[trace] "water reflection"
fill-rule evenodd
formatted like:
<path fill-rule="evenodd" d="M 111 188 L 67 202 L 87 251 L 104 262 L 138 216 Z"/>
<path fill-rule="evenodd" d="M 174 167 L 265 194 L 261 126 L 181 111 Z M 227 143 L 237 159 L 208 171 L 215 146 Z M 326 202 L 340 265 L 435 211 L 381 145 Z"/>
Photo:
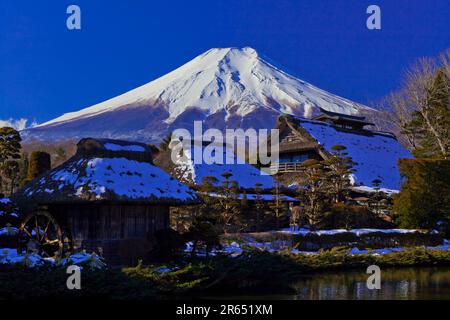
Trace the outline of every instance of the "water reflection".
<path fill-rule="evenodd" d="M 364 270 L 347 272 L 321 273 L 304 276 L 291 285 L 297 292 L 296 296 L 284 297 L 290 299 L 309 299 L 313 300 L 344 299 L 361 299 L 365 300 L 374 299 L 450 299 L 450 268 L 444 268 L 416 268 L 394 269 L 382 269 L 380 290 L 369 290 L 366 285 L 367 275 Z"/>

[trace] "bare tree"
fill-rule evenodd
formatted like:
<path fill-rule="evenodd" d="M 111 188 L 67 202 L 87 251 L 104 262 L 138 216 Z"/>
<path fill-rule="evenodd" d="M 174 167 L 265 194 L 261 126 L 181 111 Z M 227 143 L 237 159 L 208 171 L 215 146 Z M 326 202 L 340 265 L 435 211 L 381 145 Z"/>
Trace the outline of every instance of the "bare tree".
<path fill-rule="evenodd" d="M 449 128 L 444 128 L 437 123 L 432 110 L 433 100 L 438 95 L 446 93 L 441 92 L 434 92 L 430 93 L 430 90 L 448 90 L 448 88 L 439 88 L 433 85 L 438 66 L 436 64 L 432 59 L 420 59 L 417 65 L 412 69 L 408 71 L 407 76 L 406 88 L 410 105 L 415 107 L 414 111 L 419 112 L 424 120 L 426 126 L 425 129 L 427 130 L 433 135 L 441 150 L 442 154 L 447 154 L 448 145 L 448 137 L 446 134 Z"/>
<path fill-rule="evenodd" d="M 437 97 L 448 96 L 450 91 L 448 78 L 450 80 L 450 50 L 448 50 L 437 59 L 425 58 L 418 59 L 418 62 L 406 71 L 401 89 L 390 94 L 381 104 L 380 108 L 384 114 L 383 118 L 385 122 L 395 128 L 396 133 L 401 133 L 399 140 L 406 146 L 412 150 L 417 148 L 424 133 L 426 133 L 433 137 L 437 146 L 444 157 L 448 155 L 450 139 L 448 126 L 442 120 L 440 116 L 436 114 L 436 110 L 435 106 Z M 436 77 L 439 72 L 443 72 L 447 80 L 445 85 L 436 85 Z M 420 125 L 410 126 L 418 116 L 422 120 Z"/>
<path fill-rule="evenodd" d="M 407 103 L 406 93 L 403 89 L 390 94 L 385 98 L 384 98 L 379 107 L 380 112 L 377 116 L 377 119 L 373 119 L 378 126 L 378 129 L 394 132 L 401 144 L 403 145 L 411 151 L 416 148 L 417 143 L 415 135 L 408 131 L 403 130 L 412 119 L 412 106 Z"/>

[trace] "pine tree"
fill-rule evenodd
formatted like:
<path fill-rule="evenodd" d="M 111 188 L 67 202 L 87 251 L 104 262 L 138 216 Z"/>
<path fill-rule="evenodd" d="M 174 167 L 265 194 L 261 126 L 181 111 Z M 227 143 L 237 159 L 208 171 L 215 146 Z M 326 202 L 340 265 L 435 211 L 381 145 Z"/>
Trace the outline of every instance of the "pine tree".
<path fill-rule="evenodd" d="M 440 221 L 450 223 L 450 160 L 444 159 L 400 159 L 399 166 L 401 175 L 406 178 L 401 187 L 400 193 L 394 197 L 394 201 L 393 210 L 401 227 L 410 228 L 435 228 Z"/>
<path fill-rule="evenodd" d="M 7 160 L 3 165 L 1 169 L 2 169 L 3 176 L 7 178 L 10 182 L 9 189 L 8 191 L 11 196 L 13 194 L 15 189 L 18 185 L 19 178 L 20 174 L 20 169 L 19 162 L 15 160 Z"/>
<path fill-rule="evenodd" d="M 263 200 L 262 191 L 262 185 L 261 183 L 257 183 L 255 184 L 254 193 L 255 191 L 254 198 L 254 205 L 256 213 L 256 218 L 255 225 L 256 231 L 260 231 L 261 230 L 262 218 L 263 215 L 265 210 L 265 204 Z"/>
<path fill-rule="evenodd" d="M 210 249 L 215 245 L 219 245 L 218 234 L 219 236 L 219 217 L 220 207 L 218 199 L 217 188 L 218 179 L 211 176 L 207 176 L 202 179 L 202 181 L 198 187 L 198 191 L 203 201 L 198 210 L 190 216 L 191 218 L 188 229 L 187 238 L 193 240 L 193 248 L 191 252 L 191 256 L 195 256 L 199 243 L 204 243 L 206 248 L 206 252 L 207 256 Z"/>
<path fill-rule="evenodd" d="M 4 127 L 0 129 L 0 169 L 4 166 L 6 161 L 10 159 L 15 160 L 20 158 L 21 140 L 20 135 L 18 131 L 10 127 Z M 3 183 L 4 179 L 0 175 L 0 191 L 3 187 Z"/>
<path fill-rule="evenodd" d="M 284 203 L 283 202 L 283 196 L 281 188 L 282 186 L 280 179 L 281 174 L 277 173 L 274 177 L 274 188 L 272 189 L 272 193 L 273 199 L 270 203 L 269 206 L 272 211 L 273 215 L 275 219 L 276 229 L 280 229 L 280 223 L 282 218 L 286 216 L 286 208 Z"/>
<path fill-rule="evenodd" d="M 380 179 L 376 179 L 372 181 L 373 189 L 376 191 L 372 193 L 371 194 L 369 198 L 369 206 L 375 214 L 380 214 L 383 207 L 386 207 L 386 204 L 383 202 L 386 202 L 386 196 L 380 189 L 380 187 L 382 182 Z"/>
<path fill-rule="evenodd" d="M 345 150 L 348 149 L 342 145 L 335 145 L 331 147 L 332 151 L 331 155 L 328 159 L 323 162 L 327 170 L 327 183 L 329 183 L 329 188 L 330 196 L 334 203 L 345 201 L 348 196 L 349 191 L 351 186 L 350 175 L 355 172 L 354 167 L 355 163 Z"/>
<path fill-rule="evenodd" d="M 316 229 L 323 222 L 325 210 L 329 204 L 328 187 L 326 182 L 327 176 L 323 162 L 313 159 L 309 159 L 302 163 L 302 167 L 304 168 L 303 183 L 299 184 L 299 192 L 305 203 L 305 215 L 312 229 Z"/>
<path fill-rule="evenodd" d="M 191 254 L 193 258 L 196 254 L 199 243 L 203 243 L 205 246 L 206 255 L 208 256 L 210 250 L 215 246 L 220 246 L 219 235 L 219 231 L 217 227 L 217 216 L 212 212 L 203 210 L 199 215 L 195 217 L 191 226 L 188 231 L 187 238 L 192 240 L 193 244 Z"/>
<path fill-rule="evenodd" d="M 246 190 L 243 190 L 242 194 L 241 205 L 240 203 L 242 211 L 242 212 L 246 212 L 247 211 L 249 207 L 248 198 Z"/>
<path fill-rule="evenodd" d="M 202 181 L 198 187 L 198 191 L 203 201 L 200 207 L 200 213 L 210 214 L 214 215 L 216 220 L 218 219 L 219 209 L 220 206 L 218 202 L 218 190 L 217 184 L 219 183 L 218 179 L 212 176 L 207 176 L 202 179 Z"/>
<path fill-rule="evenodd" d="M 238 226 L 240 222 L 241 209 L 240 202 L 239 187 L 237 181 L 231 180 L 232 174 L 228 172 L 225 172 L 220 175 L 223 177 L 223 181 L 221 185 L 217 188 L 217 195 L 216 199 L 217 209 L 219 217 L 219 222 L 222 226 L 223 232 L 228 233 L 233 225 Z"/>
<path fill-rule="evenodd" d="M 0 166 L 3 162 L 9 159 L 20 159 L 21 139 L 19 132 L 12 128 L 8 127 L 0 128 Z"/>
<path fill-rule="evenodd" d="M 247 194 L 246 190 L 243 190 L 241 195 L 240 198 L 240 210 L 242 218 L 240 222 L 243 225 L 248 226 L 249 218 L 250 204 L 249 203 Z"/>

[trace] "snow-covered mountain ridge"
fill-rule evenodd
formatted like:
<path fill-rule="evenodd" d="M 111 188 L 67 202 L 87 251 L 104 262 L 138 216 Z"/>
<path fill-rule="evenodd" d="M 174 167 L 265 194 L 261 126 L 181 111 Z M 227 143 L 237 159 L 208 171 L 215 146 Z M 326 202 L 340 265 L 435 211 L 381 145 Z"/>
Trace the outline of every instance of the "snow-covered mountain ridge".
<path fill-rule="evenodd" d="M 286 73 L 267 62 L 253 48 L 219 48 L 211 49 L 171 72 L 140 87 L 113 98 L 79 111 L 68 113 L 26 131 L 24 136 L 45 139 L 81 138 L 86 136 L 154 141 L 158 140 L 175 128 L 191 128 L 194 120 L 204 120 L 206 127 L 225 128 L 273 128 L 276 117 L 283 113 L 291 114 L 308 118 L 318 113 L 319 107 L 336 112 L 350 114 L 358 114 L 372 110 L 367 107 L 329 93 Z"/>

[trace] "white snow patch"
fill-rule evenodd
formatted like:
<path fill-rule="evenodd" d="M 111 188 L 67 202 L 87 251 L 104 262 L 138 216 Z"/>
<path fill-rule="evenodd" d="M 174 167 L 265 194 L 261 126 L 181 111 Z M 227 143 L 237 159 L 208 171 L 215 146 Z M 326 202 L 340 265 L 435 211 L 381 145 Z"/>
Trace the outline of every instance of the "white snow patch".
<path fill-rule="evenodd" d="M 0 198 L 0 203 L 5 204 L 7 204 L 11 202 L 12 201 L 8 198 Z"/>
<path fill-rule="evenodd" d="M 127 151 L 140 152 L 144 152 L 146 151 L 144 147 L 139 145 L 124 145 L 124 146 L 117 144 L 111 143 L 107 143 L 103 145 L 107 150 L 114 151 Z"/>
<path fill-rule="evenodd" d="M 274 195 L 270 194 L 252 194 L 250 193 L 245 195 L 241 193 L 242 194 L 238 194 L 237 198 L 240 200 L 244 199 L 244 195 L 247 199 L 248 200 L 253 201 L 259 199 L 262 201 L 274 201 L 275 197 Z M 281 195 L 279 198 L 283 201 L 295 202 L 299 202 L 299 200 L 288 196 Z M 214 193 L 210 193 L 209 196 L 214 197 L 220 197 L 222 196 Z"/>
<path fill-rule="evenodd" d="M 404 148 L 396 139 L 382 134 L 375 134 L 372 136 L 363 135 L 339 130 L 331 125 L 326 123 L 303 119 L 299 119 L 301 126 L 309 132 L 311 136 L 317 140 L 326 150 L 331 151 L 331 147 L 335 145 L 342 145 L 346 147 L 346 151 L 356 163 L 354 178 L 356 182 L 367 186 L 371 186 L 373 180 L 377 179 L 381 180 L 381 186 L 386 189 L 395 190 L 400 190 L 401 179 L 397 163 L 400 158 L 412 158 L 411 153 Z"/>
<path fill-rule="evenodd" d="M 95 158 L 87 160 L 79 160 L 86 162 L 85 167 L 85 174 L 76 171 L 70 167 L 62 169 L 52 173 L 49 178 L 58 183 L 59 190 L 64 186 L 70 186 L 73 191 L 73 196 L 81 196 L 84 191 L 94 193 L 98 199 L 102 199 L 105 194 L 110 190 L 119 196 L 126 196 L 132 198 L 156 197 L 157 198 L 171 198 L 186 201 L 195 199 L 195 194 L 192 190 L 169 175 L 161 169 L 149 163 L 130 160 L 122 158 Z M 38 189 L 33 192 L 49 192 L 45 190 Z"/>
<path fill-rule="evenodd" d="M 311 255 L 318 254 L 322 251 L 304 251 L 294 248 L 291 241 L 278 240 L 270 242 L 258 242 L 250 240 L 247 240 L 239 243 L 237 242 L 223 242 L 220 249 L 216 248 L 210 251 L 210 255 L 213 256 L 220 254 L 228 255 L 231 257 L 236 257 L 249 250 L 255 250 L 264 251 L 272 253 L 281 253 L 285 252 L 295 254 L 302 254 Z M 364 254 L 379 255 L 410 250 L 417 247 L 396 247 L 376 249 L 361 249 L 354 247 L 346 253 L 351 255 Z M 430 246 L 422 247 L 430 250 L 450 250 L 450 240 L 444 240 L 442 245 L 434 246 Z M 184 251 L 187 253 L 191 253 L 193 246 L 193 242 L 187 242 Z M 204 248 L 198 248 L 197 255 L 201 257 L 206 256 Z"/>
<path fill-rule="evenodd" d="M 238 116 L 245 116 L 258 109 L 269 108 L 275 112 L 308 117 L 318 112 L 319 107 L 336 112 L 350 114 L 356 114 L 362 111 L 371 109 L 325 91 L 318 88 L 286 73 L 264 60 L 253 48 L 216 48 L 207 51 L 175 70 L 149 83 L 123 94 L 79 111 L 67 113 L 57 118 L 37 126 L 38 128 L 47 127 L 96 116 L 105 113 L 114 111 L 124 106 L 141 105 L 158 101 L 158 105 L 164 105 L 170 115 L 164 122 L 171 124 L 187 110 L 193 106 L 201 111 L 205 117 L 220 112 L 225 112 L 225 119 L 230 117 L 229 107 L 238 106 L 232 113 Z"/>
<path fill-rule="evenodd" d="M 39 255 L 33 254 L 26 255 L 22 254 L 18 254 L 16 249 L 4 248 L 0 248 L 0 264 L 23 264 L 29 267 L 41 266 L 45 264 L 45 260 L 41 257 Z"/>
<path fill-rule="evenodd" d="M 0 228 L 0 235 L 7 236 L 14 236 L 18 234 L 19 233 L 19 229 L 15 227 L 7 227 Z"/>
<path fill-rule="evenodd" d="M 230 173 L 233 175 L 228 179 L 238 181 L 239 187 L 246 188 L 254 188 L 256 183 L 260 183 L 262 189 L 268 189 L 274 187 L 274 181 L 272 176 L 262 174 L 257 168 L 239 159 L 237 155 L 225 145 L 222 150 L 222 154 L 217 155 L 217 161 L 213 161 L 209 163 L 202 162 L 196 159 L 196 154 L 203 154 L 206 146 L 197 146 L 194 143 L 190 149 L 183 149 L 184 156 L 178 156 L 174 169 L 177 174 L 182 180 L 197 184 L 201 184 L 205 177 L 215 177 L 218 181 L 219 186 L 225 179 L 221 176 L 224 173 Z"/>
<path fill-rule="evenodd" d="M 291 227 L 292 228 L 283 229 L 277 232 L 292 234 L 309 235 L 307 234 L 326 235 L 331 235 L 345 233 L 352 233 L 358 236 L 363 234 L 374 233 L 378 232 L 381 233 L 393 234 L 420 233 L 424 233 L 429 231 L 417 229 L 376 229 L 368 228 L 352 229 L 348 230 L 344 229 L 340 229 L 320 230 L 312 231 L 308 229 Z"/>
<path fill-rule="evenodd" d="M 399 190 L 395 190 L 383 188 L 380 188 L 376 189 L 372 187 L 364 186 L 353 186 L 352 189 L 363 192 L 369 193 L 382 192 L 390 196 L 394 194 L 399 193 Z"/>
<path fill-rule="evenodd" d="M 90 254 L 89 253 L 81 252 L 82 253 L 77 253 L 73 254 L 66 258 L 61 261 L 62 266 L 63 265 L 84 265 L 88 267 L 90 269 L 102 269 L 106 268 L 106 264 L 102 259 L 101 257 L 94 253 Z"/>
<path fill-rule="evenodd" d="M 159 273 L 165 273 L 174 271 L 174 269 L 173 268 L 165 267 L 166 266 L 163 266 L 159 267 L 153 270 L 156 272 Z"/>
<path fill-rule="evenodd" d="M 36 254 L 26 254 L 18 253 L 16 249 L 6 248 L 0 248 L 0 264 L 23 264 L 29 267 L 33 267 L 47 265 L 81 265 L 86 266 L 90 269 L 101 269 L 106 268 L 106 264 L 101 257 L 94 253 L 91 254 L 82 252 L 73 254 L 66 258 L 61 260 L 56 260 L 52 258 L 43 258 Z"/>

